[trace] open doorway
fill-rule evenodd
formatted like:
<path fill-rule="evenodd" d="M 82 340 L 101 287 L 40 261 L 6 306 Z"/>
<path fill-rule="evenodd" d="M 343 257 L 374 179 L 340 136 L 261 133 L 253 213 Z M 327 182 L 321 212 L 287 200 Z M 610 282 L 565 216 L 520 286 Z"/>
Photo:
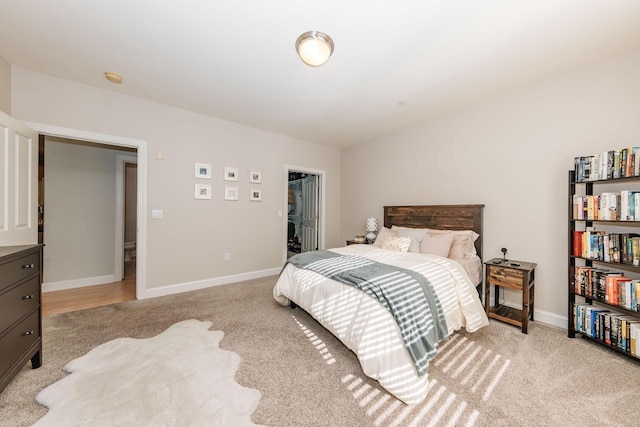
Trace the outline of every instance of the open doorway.
<path fill-rule="evenodd" d="M 118 234 L 117 223 L 121 223 L 120 260 L 124 257 L 126 188 L 126 163 L 122 162 L 122 173 L 118 174 L 118 161 L 124 159 L 134 162 L 133 174 L 137 174 L 136 166 L 137 154 L 135 148 L 116 147 L 88 141 L 57 137 L 45 136 L 40 168 L 43 176 L 40 183 L 41 198 L 40 211 L 44 213 L 40 231 L 45 248 L 43 271 L 43 311 L 45 315 L 71 311 L 135 299 L 136 295 L 135 266 L 130 281 L 123 282 L 124 265 L 114 269 L 114 243 Z M 136 239 L 136 202 L 133 206 L 133 229 L 132 248 L 135 255 Z M 136 199 L 137 187 L 129 195 Z M 122 197 L 117 190 L 119 181 L 122 188 Z"/>
<path fill-rule="evenodd" d="M 287 167 L 286 172 L 287 181 L 286 202 L 287 221 L 286 232 L 286 258 L 302 252 L 317 250 L 323 247 L 324 223 L 324 212 L 323 208 L 324 192 L 324 171 L 319 171 L 294 167 Z"/>
<path fill-rule="evenodd" d="M 147 146 L 148 142 L 143 140 L 67 128 L 32 122 L 27 122 L 26 125 L 40 134 L 46 136 L 88 141 L 102 144 L 117 148 L 129 148 L 134 150 L 137 155 L 137 228 L 136 261 L 135 298 L 140 299 L 148 298 L 146 283 L 147 279 L 146 264 L 147 219 L 144 214 L 147 206 L 147 171 L 148 167 L 147 156 L 148 150 Z"/>

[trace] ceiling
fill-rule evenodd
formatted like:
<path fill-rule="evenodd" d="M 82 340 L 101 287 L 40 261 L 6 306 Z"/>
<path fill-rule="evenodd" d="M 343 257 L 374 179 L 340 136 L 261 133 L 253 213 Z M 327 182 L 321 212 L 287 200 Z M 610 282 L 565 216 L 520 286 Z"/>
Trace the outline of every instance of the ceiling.
<path fill-rule="evenodd" d="M 322 1 L 278 0 L 180 0 L 82 0 L 0 0 L 0 54 L 12 65 L 72 81 L 170 105 L 297 138 L 342 148 L 411 126 L 570 69 L 640 47 L 640 0 L 326 0 Z M 334 39 L 335 51 L 328 63 L 318 68 L 307 67 L 297 56 L 293 45 L 300 34 L 310 30 L 324 31 Z M 124 76 L 123 85 L 110 84 L 104 77 L 104 71 L 114 71 Z"/>

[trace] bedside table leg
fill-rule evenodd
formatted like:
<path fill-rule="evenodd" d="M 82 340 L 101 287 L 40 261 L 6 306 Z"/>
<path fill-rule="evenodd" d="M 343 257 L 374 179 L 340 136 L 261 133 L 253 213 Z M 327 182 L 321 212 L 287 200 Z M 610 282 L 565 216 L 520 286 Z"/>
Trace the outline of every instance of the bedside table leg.
<path fill-rule="evenodd" d="M 530 304 L 530 313 L 531 319 L 533 322 L 534 318 L 534 313 L 535 293 L 534 291 L 535 283 L 533 283 L 530 288 L 530 294 L 529 298 Z"/>
<path fill-rule="evenodd" d="M 528 283 L 528 279 L 527 275 L 524 276 L 525 282 L 523 283 L 522 296 L 522 333 L 528 334 L 528 330 L 529 308 L 530 310 L 529 303 L 529 288 L 527 284 Z"/>

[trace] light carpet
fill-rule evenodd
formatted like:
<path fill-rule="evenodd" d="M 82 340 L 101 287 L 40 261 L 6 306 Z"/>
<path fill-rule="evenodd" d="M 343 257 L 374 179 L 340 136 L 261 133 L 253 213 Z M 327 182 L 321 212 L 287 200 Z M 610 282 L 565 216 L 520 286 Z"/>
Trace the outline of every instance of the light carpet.
<path fill-rule="evenodd" d="M 85 355 L 68 363 L 63 369 L 71 374 L 41 391 L 35 399 L 50 410 L 35 426 L 187 425 L 194 426 L 253 426 L 251 415 L 257 407 L 261 397 L 259 390 L 242 387 L 233 378 L 240 365 L 241 357 L 235 353 L 220 349 L 219 344 L 225 334 L 221 331 L 210 331 L 211 321 L 186 320 L 175 324 L 159 335 L 147 339 L 119 338 L 100 345 Z"/>
<path fill-rule="evenodd" d="M 364 376 L 355 355 L 304 311 L 282 307 L 273 299 L 272 292 L 276 277 L 267 277 L 175 295 L 125 303 L 45 317 L 43 321 L 43 366 L 33 371 L 28 363 L 0 395 L 0 427 L 28 427 L 46 414 L 47 409 L 36 402 L 35 397 L 43 389 L 68 375 L 62 369 L 65 364 L 104 343 L 121 337 L 148 338 L 159 334 L 175 323 L 193 318 L 213 322 L 212 329 L 225 331 L 220 347 L 241 355 L 242 363 L 234 378 L 240 385 L 260 390 L 262 397 L 252 417 L 252 422 L 273 427 L 330 426 L 369 427 L 470 426 L 478 427 L 551 426 L 636 426 L 640 395 L 640 364 L 580 338 L 568 339 L 564 330 L 533 322 L 529 326 L 529 334 L 522 334 L 519 328 L 492 319 L 489 326 L 473 334 L 459 331 L 439 348 L 439 354 L 429 368 L 430 390 L 425 402 L 410 408 L 392 397 L 374 381 Z"/>

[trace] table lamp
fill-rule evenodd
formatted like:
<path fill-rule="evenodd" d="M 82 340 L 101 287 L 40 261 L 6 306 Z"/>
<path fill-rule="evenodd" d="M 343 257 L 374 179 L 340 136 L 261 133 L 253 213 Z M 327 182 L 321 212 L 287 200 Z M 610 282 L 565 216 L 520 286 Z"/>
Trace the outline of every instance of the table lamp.
<path fill-rule="evenodd" d="M 378 230 L 378 220 L 375 218 L 371 217 L 366 219 L 366 231 L 368 232 L 366 236 L 367 240 L 371 243 L 375 240 L 376 236 L 375 232 Z"/>

